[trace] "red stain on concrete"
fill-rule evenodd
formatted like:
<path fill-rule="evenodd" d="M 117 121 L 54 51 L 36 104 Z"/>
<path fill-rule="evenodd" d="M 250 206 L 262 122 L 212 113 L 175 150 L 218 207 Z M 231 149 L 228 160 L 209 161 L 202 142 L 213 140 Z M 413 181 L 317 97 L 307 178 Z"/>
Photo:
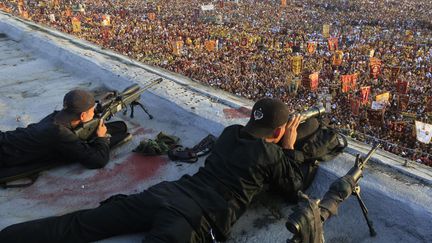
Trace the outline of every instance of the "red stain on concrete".
<path fill-rule="evenodd" d="M 251 110 L 245 107 L 241 107 L 236 109 L 233 108 L 229 108 L 223 109 L 224 114 L 226 119 L 246 118 L 249 118 L 251 113 Z"/>
<path fill-rule="evenodd" d="M 147 180 L 155 176 L 158 172 L 167 162 L 168 158 L 161 156 L 145 156 L 135 153 L 128 156 L 120 163 L 115 165 L 111 168 L 107 168 L 91 171 L 95 173 L 83 178 L 75 178 L 78 177 L 83 177 L 83 175 L 77 175 L 74 169 L 66 175 L 60 176 L 44 175 L 44 181 L 25 189 L 22 194 L 24 199 L 28 199 L 42 204 L 53 205 L 76 208 L 85 205 L 89 202 L 97 203 L 114 194 L 121 193 L 127 194 L 135 190 Z M 55 187 L 56 184 L 61 186 L 61 190 Z"/>

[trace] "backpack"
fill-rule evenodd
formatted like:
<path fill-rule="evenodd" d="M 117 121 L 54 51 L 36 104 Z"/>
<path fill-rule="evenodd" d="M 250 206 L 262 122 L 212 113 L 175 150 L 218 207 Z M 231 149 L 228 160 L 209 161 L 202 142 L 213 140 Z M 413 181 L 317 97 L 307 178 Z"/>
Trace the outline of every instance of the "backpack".
<path fill-rule="evenodd" d="M 318 128 L 312 133 L 308 135 L 299 141 L 296 142 L 295 149 L 303 152 L 304 158 L 306 160 L 310 160 L 327 161 L 332 159 L 342 152 L 348 145 L 347 140 L 344 136 L 334 129 L 327 126 L 320 121 Z"/>

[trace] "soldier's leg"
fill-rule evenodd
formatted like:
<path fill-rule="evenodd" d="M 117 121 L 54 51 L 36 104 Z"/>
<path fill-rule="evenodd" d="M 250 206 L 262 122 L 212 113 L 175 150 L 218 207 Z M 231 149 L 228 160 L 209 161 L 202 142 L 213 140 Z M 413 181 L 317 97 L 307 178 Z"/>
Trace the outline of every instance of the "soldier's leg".
<path fill-rule="evenodd" d="M 159 207 L 159 201 L 146 191 L 141 193 L 132 195 L 124 199 L 113 201 L 94 209 L 82 210 L 61 216 L 42 219 L 16 224 L 8 227 L 0 231 L 0 242 L 86 242 L 98 240 L 118 235 L 145 231 L 150 229 L 155 215 Z"/>
<path fill-rule="evenodd" d="M 153 227 L 146 236 L 143 242 L 146 243 L 186 243 L 209 242 L 210 238 L 210 227 L 208 223 L 203 216 L 200 224 L 197 228 L 197 226 L 193 227 L 194 222 L 191 222 L 187 219 L 183 215 L 172 209 L 165 209 L 161 210 L 157 213 L 157 218 L 155 219 Z"/>

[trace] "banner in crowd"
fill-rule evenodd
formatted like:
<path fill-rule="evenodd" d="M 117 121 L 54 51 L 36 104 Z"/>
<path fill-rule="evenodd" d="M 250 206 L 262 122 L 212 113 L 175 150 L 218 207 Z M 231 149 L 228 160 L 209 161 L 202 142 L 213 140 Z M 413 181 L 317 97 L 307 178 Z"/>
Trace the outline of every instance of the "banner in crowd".
<path fill-rule="evenodd" d="M 302 64 L 303 58 L 302 56 L 293 56 L 292 59 L 292 72 L 295 74 L 293 75 L 298 75 L 302 72 L 302 68 L 303 62 Z"/>
<path fill-rule="evenodd" d="M 416 129 L 417 140 L 422 143 L 428 144 L 431 142 L 432 134 L 432 124 L 429 124 L 418 121 L 415 121 L 415 125 Z"/>
<path fill-rule="evenodd" d="M 150 12 L 150 14 L 149 12 L 147 16 L 150 21 L 154 21 L 156 18 L 156 14 L 154 12 Z"/>
<path fill-rule="evenodd" d="M 371 87 L 370 86 L 360 87 L 361 93 L 361 102 L 363 105 L 367 104 L 369 97 L 371 89 Z"/>
<path fill-rule="evenodd" d="M 373 58 L 370 58 L 370 73 L 372 77 L 376 79 L 381 73 L 381 67 L 382 63 L 380 59 L 371 57 Z"/>
<path fill-rule="evenodd" d="M 328 47 L 329 51 L 334 51 L 338 49 L 338 38 L 336 37 L 332 37 L 328 38 Z"/>
<path fill-rule="evenodd" d="M 401 70 L 399 66 L 394 66 L 396 67 L 391 67 L 390 81 L 391 81 L 395 82 L 398 78 L 400 73 L 400 69 Z"/>
<path fill-rule="evenodd" d="M 204 43 L 204 45 L 207 51 L 212 52 L 216 50 L 217 48 L 217 44 L 215 40 L 206 40 Z"/>
<path fill-rule="evenodd" d="M 108 15 L 104 14 L 103 16 L 102 14 L 102 26 L 111 26 L 111 19 L 110 15 Z"/>
<path fill-rule="evenodd" d="M 398 95 L 398 107 L 400 111 L 405 111 L 407 109 L 409 102 L 409 95 L 405 95 L 401 94 L 402 95 Z"/>
<path fill-rule="evenodd" d="M 73 17 L 71 21 L 72 23 L 72 29 L 74 33 L 78 33 L 81 32 L 81 20 L 80 22 L 79 18 L 75 17 Z"/>
<path fill-rule="evenodd" d="M 343 57 L 343 51 L 338 50 L 338 51 L 335 52 L 332 58 L 332 65 L 334 66 L 338 66 L 342 65 Z"/>
<path fill-rule="evenodd" d="M 179 56 L 181 55 L 181 51 L 183 47 L 183 41 L 179 41 L 181 40 L 177 41 L 173 41 L 172 46 L 174 56 L 175 55 Z"/>
<path fill-rule="evenodd" d="M 381 110 L 385 108 L 386 104 L 384 102 L 372 101 L 371 109 L 374 110 Z"/>
<path fill-rule="evenodd" d="M 405 81 L 398 80 L 396 86 L 397 93 L 402 94 L 407 94 L 409 85 L 409 82 Z"/>
<path fill-rule="evenodd" d="M 287 5 L 287 0 L 281 0 L 281 7 L 286 7 Z"/>
<path fill-rule="evenodd" d="M 376 96 L 375 101 L 382 102 L 389 102 L 390 98 L 390 92 L 386 92 L 384 93 L 383 93 L 379 95 Z"/>
<path fill-rule="evenodd" d="M 204 11 L 211 11 L 215 9 L 215 8 L 213 4 L 209 4 L 205 5 L 201 5 L 201 10 Z"/>
<path fill-rule="evenodd" d="M 319 78 L 319 72 L 315 72 L 308 75 L 303 79 L 303 83 L 302 85 L 307 89 L 311 91 L 315 92 L 318 90 Z"/>
<path fill-rule="evenodd" d="M 354 74 L 345 75 L 341 75 L 342 92 L 345 93 L 351 91 L 349 90 L 354 90 L 356 89 L 356 85 L 358 77 L 358 73 L 354 73 Z"/>
<path fill-rule="evenodd" d="M 315 53 L 317 47 L 317 43 L 314 41 L 309 41 L 307 44 L 307 50 L 309 54 L 311 54 Z"/>
<path fill-rule="evenodd" d="M 323 37 L 325 38 L 329 38 L 330 36 L 330 25 L 328 24 L 324 24 L 323 27 Z"/>
<path fill-rule="evenodd" d="M 356 97 L 352 97 L 351 99 L 350 97 L 350 101 L 351 111 L 353 115 L 358 116 L 360 114 L 360 110 L 361 100 Z"/>
<path fill-rule="evenodd" d="M 378 127 L 382 125 L 384 120 L 384 115 L 385 111 L 384 109 L 380 110 L 378 110 L 368 109 L 367 116 L 370 124 Z"/>

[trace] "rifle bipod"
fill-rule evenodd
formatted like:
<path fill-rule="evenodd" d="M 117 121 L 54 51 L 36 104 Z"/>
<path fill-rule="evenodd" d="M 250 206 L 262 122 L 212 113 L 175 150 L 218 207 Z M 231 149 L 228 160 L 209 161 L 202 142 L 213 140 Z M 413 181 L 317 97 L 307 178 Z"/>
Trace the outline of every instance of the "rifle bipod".
<path fill-rule="evenodd" d="M 368 214 L 368 210 L 365 204 L 360 195 L 360 186 L 358 185 L 356 186 L 355 186 L 352 194 L 356 197 L 358 201 L 364 217 L 368 226 L 370 232 L 370 236 L 373 237 L 377 235 L 377 234 L 373 227 L 373 222 L 369 219 Z"/>
<path fill-rule="evenodd" d="M 148 111 L 145 107 L 144 105 L 137 101 L 133 101 L 130 105 L 131 111 L 130 117 L 133 118 L 134 118 L 134 106 L 138 106 L 142 108 L 142 109 L 149 117 L 149 119 L 153 119 L 153 117 Z"/>

